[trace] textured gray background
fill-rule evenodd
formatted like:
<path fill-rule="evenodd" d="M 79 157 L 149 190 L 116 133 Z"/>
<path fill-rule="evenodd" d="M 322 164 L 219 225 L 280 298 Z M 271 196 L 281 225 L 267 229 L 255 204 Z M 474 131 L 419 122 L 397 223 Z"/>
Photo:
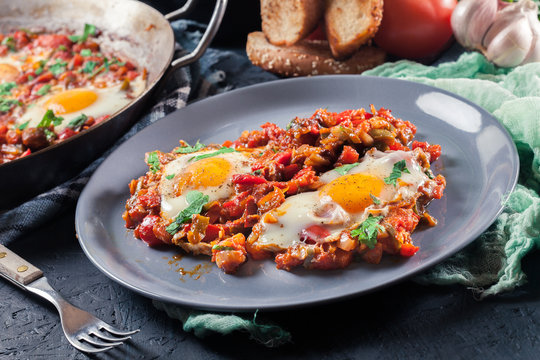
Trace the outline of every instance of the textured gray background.
<path fill-rule="evenodd" d="M 407 281 L 372 294 L 333 304 L 291 311 L 262 314 L 258 315 L 275 322 L 292 333 L 293 342 L 277 349 L 269 349 L 248 339 L 244 333 L 227 336 L 214 335 L 203 339 L 182 331 L 180 323 L 154 308 L 149 300 L 123 288 L 99 272 L 84 255 L 75 238 L 73 209 L 68 209 L 65 215 L 11 247 L 14 251 L 39 267 L 47 274 L 51 284 L 73 303 L 122 328 L 140 328 L 141 332 L 135 335 L 132 341 L 107 353 L 92 357 L 100 359 L 170 359 L 245 359 L 249 358 L 312 359 L 350 359 L 357 358 L 390 359 L 448 358 L 465 359 L 537 359 L 540 348 L 540 253 L 536 252 L 527 257 L 524 265 L 529 275 L 529 283 L 511 294 L 477 302 L 470 291 L 460 286 L 451 287 L 423 286 Z M 56 310 L 52 306 L 4 281 L 0 281 L 0 358 L 13 359 L 41 358 L 45 359 L 66 358 L 83 359 L 88 357 L 71 347 L 63 335 Z"/>

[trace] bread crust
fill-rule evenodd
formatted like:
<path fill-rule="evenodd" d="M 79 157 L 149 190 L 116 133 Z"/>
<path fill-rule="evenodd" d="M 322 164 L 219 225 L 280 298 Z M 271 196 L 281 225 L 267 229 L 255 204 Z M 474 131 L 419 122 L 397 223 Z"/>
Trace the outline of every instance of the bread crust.
<path fill-rule="evenodd" d="M 324 16 L 325 28 L 326 35 L 334 58 L 339 59 L 343 59 L 350 56 L 358 49 L 374 36 L 377 31 L 382 20 L 383 12 L 383 0 L 326 0 L 326 8 Z"/>
<path fill-rule="evenodd" d="M 249 58 L 253 64 L 271 72 L 287 77 L 306 76 L 330 74 L 358 74 L 383 63 L 386 55 L 382 49 L 369 46 L 363 46 L 352 56 L 346 60 L 340 61 L 333 58 L 328 42 L 324 40 L 303 40 L 294 45 L 286 47 L 276 46 L 268 42 L 266 38 L 262 32 L 253 32 L 248 35 L 246 50 Z"/>
<path fill-rule="evenodd" d="M 324 6 L 324 0 L 260 0 L 261 10 L 262 30 L 270 43 L 280 46 L 288 46 L 293 45 L 310 34 L 316 27 L 323 16 Z"/>

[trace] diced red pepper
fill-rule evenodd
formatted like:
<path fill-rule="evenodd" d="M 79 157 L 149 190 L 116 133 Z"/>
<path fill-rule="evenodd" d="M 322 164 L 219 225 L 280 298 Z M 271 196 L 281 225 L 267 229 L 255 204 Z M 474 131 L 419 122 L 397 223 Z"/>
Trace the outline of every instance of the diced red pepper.
<path fill-rule="evenodd" d="M 73 129 L 66 127 L 60 132 L 58 136 L 58 140 L 64 140 L 75 135 L 76 133 Z"/>
<path fill-rule="evenodd" d="M 206 228 L 205 236 L 202 240 L 202 242 L 210 242 L 218 238 L 220 233 L 221 227 L 216 225 L 210 224 L 208 224 Z"/>
<path fill-rule="evenodd" d="M 329 231 L 323 227 L 318 225 L 311 225 L 301 231 L 300 240 L 308 244 L 314 244 L 322 240 L 330 235 Z"/>
<path fill-rule="evenodd" d="M 288 150 L 283 152 L 275 154 L 273 157 L 273 161 L 274 161 L 280 164 L 287 165 L 290 163 L 292 156 L 292 150 Z"/>
<path fill-rule="evenodd" d="M 420 248 L 409 243 L 403 243 L 400 250 L 400 255 L 404 257 L 410 257 L 414 255 L 419 249 Z"/>
<path fill-rule="evenodd" d="M 248 174 L 236 174 L 232 176 L 232 182 L 236 184 L 249 185 L 253 185 L 260 184 L 268 182 L 267 181 L 264 177 Z"/>
<path fill-rule="evenodd" d="M 159 224 L 160 220 L 160 217 L 155 215 L 147 215 L 143 220 L 141 224 L 136 228 L 135 232 L 135 236 L 137 236 L 146 243 L 150 246 L 156 246 L 162 243 L 156 236 L 153 230 L 154 226 Z"/>
<path fill-rule="evenodd" d="M 345 145 L 342 152 L 337 161 L 338 163 L 345 164 L 350 164 L 354 163 L 358 161 L 359 155 L 357 151 L 353 148 L 350 146 Z"/>
<path fill-rule="evenodd" d="M 283 170 L 283 174 L 285 179 L 288 180 L 294 177 L 294 176 L 300 169 L 300 165 L 296 164 L 291 164 L 286 166 L 285 166 Z"/>

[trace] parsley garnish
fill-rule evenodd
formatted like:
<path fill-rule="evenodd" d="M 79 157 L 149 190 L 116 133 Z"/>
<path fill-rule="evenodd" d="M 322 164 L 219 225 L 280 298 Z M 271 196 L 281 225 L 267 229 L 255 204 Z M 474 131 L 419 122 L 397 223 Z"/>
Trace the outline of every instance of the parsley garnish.
<path fill-rule="evenodd" d="M 6 37 L 2 40 L 1 44 L 6 46 L 12 51 L 16 51 L 15 43 L 15 39 L 13 37 L 9 36 L 10 37 Z"/>
<path fill-rule="evenodd" d="M 152 171 L 152 173 L 156 173 L 160 168 L 160 163 L 159 158 L 157 154 L 157 152 L 152 152 L 148 154 L 147 161 L 148 165 L 150 165 L 150 171 Z"/>
<path fill-rule="evenodd" d="M 83 67 L 82 72 L 87 73 L 92 73 L 97 64 L 97 62 L 93 61 L 86 61 L 85 64 L 84 69 Z"/>
<path fill-rule="evenodd" d="M 8 99 L 0 98 L 0 112 L 6 112 L 10 111 L 13 106 L 18 106 L 21 104 L 18 100 L 14 99 Z"/>
<path fill-rule="evenodd" d="M 11 94 L 11 90 L 17 86 L 15 82 L 6 82 L 8 83 L 4 83 L 0 84 L 0 96 L 4 96 L 9 95 Z"/>
<path fill-rule="evenodd" d="M 47 61 L 45 60 L 40 60 L 39 63 L 39 67 L 35 70 L 35 74 L 38 75 L 39 75 L 43 72 L 45 65 Z"/>
<path fill-rule="evenodd" d="M 430 179 L 434 179 L 435 177 L 430 169 L 428 169 L 424 172 Z"/>
<path fill-rule="evenodd" d="M 379 198 L 370 193 L 371 194 L 369 194 L 372 200 L 375 205 L 379 205 L 381 202 Z"/>
<path fill-rule="evenodd" d="M 188 206 L 177 215 L 175 219 L 166 229 L 169 234 L 174 235 L 179 229 L 181 225 L 187 222 L 191 219 L 194 214 L 200 214 L 204 206 L 209 200 L 209 196 L 202 193 L 198 191 L 191 191 L 186 194 L 186 199 Z"/>
<path fill-rule="evenodd" d="M 96 33 L 96 27 L 93 25 L 89 24 L 85 24 L 83 34 L 81 35 L 76 35 L 68 36 L 69 40 L 73 42 L 81 43 L 85 42 L 90 35 L 95 35 Z"/>
<path fill-rule="evenodd" d="M 59 51 L 67 51 L 67 49 L 65 45 L 59 45 L 58 48 Z"/>
<path fill-rule="evenodd" d="M 384 178 L 384 183 L 396 186 L 396 183 L 397 179 L 401 177 L 402 173 L 409 173 L 410 175 L 410 171 L 407 169 L 405 160 L 400 160 L 394 164 L 393 169 L 390 175 L 386 178 Z"/>
<path fill-rule="evenodd" d="M 176 149 L 175 152 L 178 153 L 190 153 L 195 152 L 205 147 L 205 145 L 199 142 L 199 140 L 198 139 L 196 143 L 193 147 L 188 144 L 187 145 Z"/>
<path fill-rule="evenodd" d="M 40 122 L 37 126 L 39 128 L 48 128 L 52 123 L 55 127 L 56 126 L 60 125 L 64 119 L 62 118 L 64 117 L 56 117 L 54 114 L 53 110 L 49 109 L 48 109 Z"/>
<path fill-rule="evenodd" d="M 67 127 L 74 128 L 72 129 L 78 128 L 84 125 L 84 124 L 88 119 L 88 117 L 84 114 L 82 114 L 73 119 L 68 123 Z"/>
<path fill-rule="evenodd" d="M 67 65 L 67 63 L 62 61 L 58 59 L 57 58 L 56 63 L 49 67 L 49 71 L 55 76 L 57 76 L 65 72 Z"/>
<path fill-rule="evenodd" d="M 379 225 L 379 221 L 384 217 L 380 216 L 375 217 L 370 214 L 368 218 L 363 222 L 361 223 L 359 227 L 351 231 L 350 234 L 353 237 L 357 237 L 359 242 L 364 244 L 368 246 L 372 250 L 377 242 L 377 234 L 379 229 L 383 229 L 381 225 Z"/>
<path fill-rule="evenodd" d="M 49 91 L 51 87 L 51 85 L 49 84 L 44 84 L 36 93 L 36 94 L 42 96 L 46 95 Z"/>
<path fill-rule="evenodd" d="M 232 148 L 226 147 L 222 147 L 222 148 L 214 152 L 207 154 L 200 155 L 193 157 L 187 161 L 197 161 L 203 159 L 213 157 L 222 154 L 226 153 L 235 152 L 236 150 Z"/>
<path fill-rule="evenodd" d="M 92 51 L 89 49 L 83 49 L 80 51 L 80 55 L 84 57 L 87 57 L 92 55 Z"/>
<path fill-rule="evenodd" d="M 211 250 L 220 251 L 235 250 L 235 248 L 234 247 L 218 245 L 214 245 Z"/>
<path fill-rule="evenodd" d="M 357 163 L 347 164 L 334 169 L 337 172 L 341 175 L 343 176 L 344 175 L 354 167 L 358 165 L 359 163 L 355 162 Z"/>
<path fill-rule="evenodd" d="M 169 180 L 170 180 L 174 178 L 175 176 L 175 174 L 171 174 L 164 177 Z"/>
<path fill-rule="evenodd" d="M 46 129 L 45 127 L 44 132 L 48 140 L 50 141 L 55 138 L 56 138 L 56 134 L 52 131 L 47 128 Z"/>
<path fill-rule="evenodd" d="M 18 126 L 17 128 L 22 131 L 23 130 L 27 127 L 30 121 L 29 119 L 28 121 L 27 121 L 24 123 Z"/>

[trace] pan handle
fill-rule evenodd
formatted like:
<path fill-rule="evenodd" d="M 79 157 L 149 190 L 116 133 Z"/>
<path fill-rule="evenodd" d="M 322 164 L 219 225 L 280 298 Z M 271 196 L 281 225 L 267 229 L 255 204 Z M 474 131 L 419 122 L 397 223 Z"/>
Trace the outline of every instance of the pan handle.
<path fill-rule="evenodd" d="M 226 10 L 227 2 L 229 0 L 216 0 L 216 4 L 212 16 L 205 32 L 196 48 L 192 52 L 181 57 L 171 62 L 170 71 L 189 64 L 197 60 L 202 56 L 214 37 L 218 30 Z M 165 17 L 169 22 L 180 18 L 188 13 L 193 7 L 196 1 L 197 0 L 188 0 L 181 8 L 165 15 Z"/>

